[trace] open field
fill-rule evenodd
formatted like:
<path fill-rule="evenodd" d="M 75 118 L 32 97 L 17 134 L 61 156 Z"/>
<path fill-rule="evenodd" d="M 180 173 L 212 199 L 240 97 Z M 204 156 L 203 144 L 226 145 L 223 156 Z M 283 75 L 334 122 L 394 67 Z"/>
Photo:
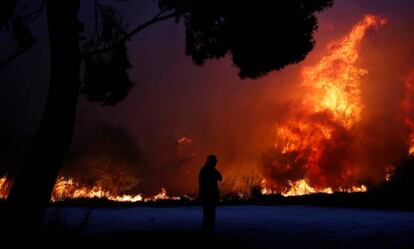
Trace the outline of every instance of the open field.
<path fill-rule="evenodd" d="M 167 245 L 183 248 L 195 248 L 202 245 L 207 247 L 244 248 L 373 248 L 377 249 L 386 248 L 414 248 L 414 212 L 410 212 L 346 208 L 335 208 L 304 206 L 271 206 L 249 205 L 237 205 L 233 206 L 219 206 L 217 210 L 217 222 L 215 235 L 207 237 L 200 235 L 201 208 L 196 206 L 184 207 L 136 207 L 114 208 L 83 208 L 79 207 L 49 208 L 46 224 L 55 219 L 58 212 L 60 221 L 65 223 L 66 230 L 71 231 L 76 230 L 86 213 L 90 210 L 90 218 L 87 224 L 77 236 L 72 238 L 70 242 L 89 243 L 115 243 L 127 246 L 128 243 L 136 243 L 138 248 L 146 243 L 151 243 L 155 246 Z M 52 234 L 48 234 L 47 238 L 66 238 L 54 229 Z"/>

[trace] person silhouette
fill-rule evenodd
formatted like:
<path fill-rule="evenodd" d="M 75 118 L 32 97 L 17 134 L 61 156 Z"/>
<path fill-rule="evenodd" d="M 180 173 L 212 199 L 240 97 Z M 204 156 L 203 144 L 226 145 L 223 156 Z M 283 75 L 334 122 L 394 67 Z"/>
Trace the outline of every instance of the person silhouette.
<path fill-rule="evenodd" d="M 199 176 L 199 197 L 201 201 L 203 210 L 202 228 L 202 232 L 209 233 L 213 232 L 215 223 L 216 215 L 216 204 L 219 199 L 219 194 L 218 181 L 222 181 L 222 175 L 215 167 L 217 163 L 217 157 L 214 155 L 209 155 L 203 167 L 201 168 Z"/>

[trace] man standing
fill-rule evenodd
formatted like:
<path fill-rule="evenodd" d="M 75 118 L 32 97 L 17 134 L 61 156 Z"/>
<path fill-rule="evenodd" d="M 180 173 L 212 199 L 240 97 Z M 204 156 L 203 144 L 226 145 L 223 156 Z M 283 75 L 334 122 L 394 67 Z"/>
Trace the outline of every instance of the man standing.
<path fill-rule="evenodd" d="M 222 176 L 218 170 L 215 167 L 217 163 L 217 159 L 215 155 L 209 155 L 206 160 L 205 165 L 201 168 L 199 176 L 199 197 L 202 203 L 203 211 L 203 222 L 202 228 L 203 232 L 209 233 L 213 232 L 215 223 L 216 213 L 215 206 L 219 199 L 219 194 L 218 181 L 222 181 Z"/>

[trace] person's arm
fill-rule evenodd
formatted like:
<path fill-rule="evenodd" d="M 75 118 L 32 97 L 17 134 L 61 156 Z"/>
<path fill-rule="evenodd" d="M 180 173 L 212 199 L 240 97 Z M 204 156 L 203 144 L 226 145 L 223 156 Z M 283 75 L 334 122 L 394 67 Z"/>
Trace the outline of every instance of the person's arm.
<path fill-rule="evenodd" d="M 221 173 L 217 170 L 216 169 L 217 175 L 217 179 L 218 181 L 222 181 L 222 177 Z"/>

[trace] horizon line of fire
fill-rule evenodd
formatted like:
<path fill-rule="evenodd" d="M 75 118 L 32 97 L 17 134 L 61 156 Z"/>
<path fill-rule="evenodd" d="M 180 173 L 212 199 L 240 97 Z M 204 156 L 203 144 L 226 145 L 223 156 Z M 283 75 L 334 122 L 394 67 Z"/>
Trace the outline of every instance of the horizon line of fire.
<path fill-rule="evenodd" d="M 58 202 L 67 200 L 84 199 L 100 199 L 117 202 L 147 202 L 165 200 L 171 200 L 178 201 L 184 199 L 194 201 L 198 197 L 189 195 L 177 196 L 169 196 L 166 188 L 162 187 L 160 193 L 146 197 L 142 194 L 114 194 L 100 186 L 83 186 L 78 183 L 72 178 L 67 178 L 60 176 L 56 182 L 51 197 L 51 202 Z M 316 189 L 310 186 L 305 179 L 292 182 L 290 190 L 283 192 L 278 192 L 266 186 L 266 181 L 263 179 L 260 184 L 260 195 L 275 195 L 279 194 L 286 197 L 289 196 L 296 196 L 313 194 L 318 193 L 332 194 L 336 192 L 365 192 L 369 189 L 365 185 L 355 186 L 348 188 L 339 189 L 334 191 L 332 188 Z M 7 176 L 0 177 L 0 199 L 7 199 L 8 195 L 13 183 L 13 181 L 7 178 Z M 241 193 L 234 193 L 242 199 L 248 199 L 248 196 L 246 196 Z"/>

